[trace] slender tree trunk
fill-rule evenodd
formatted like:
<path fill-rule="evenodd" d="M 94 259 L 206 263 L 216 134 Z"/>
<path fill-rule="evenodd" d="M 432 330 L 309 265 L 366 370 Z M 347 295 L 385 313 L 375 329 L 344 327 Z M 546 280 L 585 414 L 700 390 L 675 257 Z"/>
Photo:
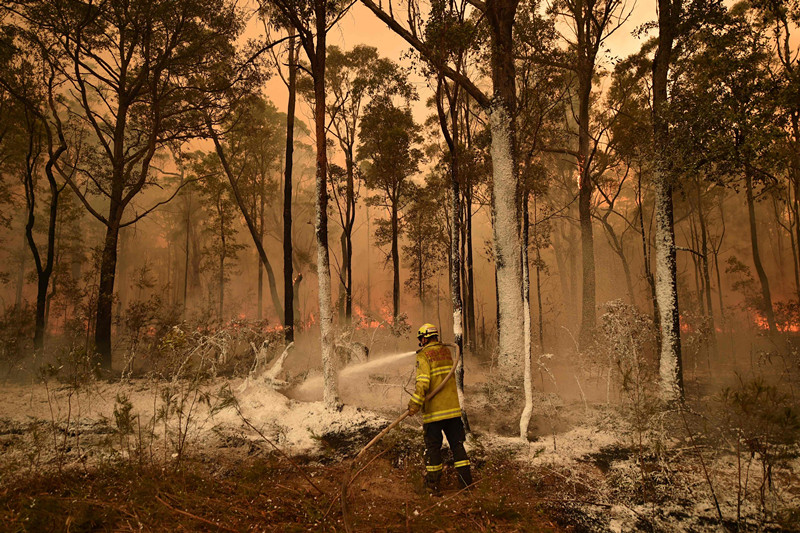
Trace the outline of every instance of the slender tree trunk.
<path fill-rule="evenodd" d="M 219 267 L 219 277 L 218 281 L 219 285 L 218 296 L 218 318 L 221 323 L 223 321 L 224 311 L 224 294 L 225 282 L 224 269 L 225 255 L 224 251 L 220 256 Z M 225 245 L 223 239 L 223 250 Z"/>
<path fill-rule="evenodd" d="M 206 115 L 206 128 L 214 143 L 217 154 L 221 164 L 230 184 L 234 199 L 244 219 L 252 240 L 266 269 L 271 295 L 273 305 L 280 320 L 283 320 L 284 314 L 277 292 L 276 280 L 269 260 L 259 236 L 252 214 L 246 207 L 246 203 L 240 192 L 232 170 L 229 164 L 224 148 L 214 127 L 210 117 Z"/>
<path fill-rule="evenodd" d="M 658 308 L 658 304 L 655 281 L 651 267 L 651 258 L 650 249 L 644 223 L 644 209 L 641 192 L 641 169 L 638 173 L 637 192 L 638 216 L 640 225 L 645 276 L 645 278 L 650 288 L 653 314 L 653 323 L 655 328 L 657 339 L 657 343 L 660 352 L 660 314 Z"/>
<path fill-rule="evenodd" d="M 710 329 L 709 336 L 710 351 L 713 356 L 717 357 L 717 345 L 715 320 L 712 302 L 711 286 L 708 255 L 709 255 L 707 225 L 699 187 L 698 188 L 698 216 L 700 228 L 702 263 L 702 272 L 705 288 L 706 303 L 709 320 L 709 325 Z"/>
<path fill-rule="evenodd" d="M 23 291 L 25 280 L 25 267 L 27 254 L 25 249 L 27 244 L 27 232 L 22 232 L 22 240 L 20 261 L 17 279 L 15 301 L 15 306 L 17 310 L 21 310 Z"/>
<path fill-rule="evenodd" d="M 790 222 L 788 233 L 792 254 L 794 272 L 795 292 L 798 296 L 798 301 L 800 301 L 800 263 L 798 263 L 798 252 L 793 233 L 793 225 L 797 225 L 798 221 L 794 217 L 790 202 L 787 202 L 786 208 L 787 214 L 787 218 Z"/>
<path fill-rule="evenodd" d="M 423 267 L 424 265 L 423 260 L 424 256 L 423 239 L 421 235 L 416 237 L 417 273 L 417 286 L 418 294 L 417 294 L 421 307 L 422 317 L 426 317 L 426 309 L 423 290 L 424 278 Z M 417 223 L 418 227 L 421 227 L 422 221 L 422 210 L 417 208 Z"/>
<path fill-rule="evenodd" d="M 527 443 L 527 432 L 533 408 L 532 359 L 530 305 L 530 283 L 528 257 L 529 224 L 528 205 L 528 191 L 526 190 L 523 195 L 522 216 L 523 214 L 522 235 L 522 288 L 524 313 L 523 317 L 524 337 L 524 375 L 523 379 L 524 397 L 524 406 L 520 421 L 520 439 Z"/>
<path fill-rule="evenodd" d="M 257 284 L 257 316 L 259 321 L 263 319 L 263 264 L 258 254 L 256 254 L 257 260 L 258 277 Z M 259 196 L 259 239 L 263 242 L 265 219 L 265 200 L 263 192 Z"/>
<path fill-rule="evenodd" d="M 467 286 L 464 292 L 464 299 L 466 318 L 467 342 L 467 351 L 475 350 L 477 339 L 475 297 L 474 270 L 472 210 L 473 200 L 473 187 L 471 173 L 467 173 L 464 193 L 466 236 L 466 250 L 465 267 L 467 275 Z M 470 95 L 464 91 L 462 112 L 466 142 L 468 153 L 472 148 L 472 137 L 470 127 Z"/>
<path fill-rule="evenodd" d="M 466 430 L 471 431 L 465 408 L 464 398 L 463 321 L 463 305 L 461 293 L 462 284 L 461 239 L 462 235 L 461 218 L 461 197 L 459 175 L 459 156 L 458 137 L 459 133 L 458 98 L 458 87 L 454 84 L 451 94 L 444 82 L 440 77 L 437 98 L 437 108 L 441 128 L 451 154 L 450 172 L 451 176 L 450 237 L 450 266 L 451 300 L 453 311 L 453 321 L 454 341 L 462 355 L 461 361 L 455 375 L 458 395 L 462 410 L 462 420 Z M 447 92 L 450 108 L 450 131 L 448 131 L 447 119 L 442 104 L 442 92 Z"/>
<path fill-rule="evenodd" d="M 44 349 L 44 335 L 47 324 L 47 311 L 49 311 L 48 288 L 53 271 L 56 252 L 56 237 L 58 214 L 58 207 L 60 191 L 56 183 L 53 173 L 53 167 L 60 156 L 66 150 L 66 146 L 61 145 L 50 157 L 45 169 L 50 189 L 50 198 L 46 255 L 45 264 L 39 276 L 37 300 L 37 319 L 34 343 L 35 349 Z M 52 290 L 55 292 L 55 285 Z"/>
<path fill-rule="evenodd" d="M 627 258 L 624 252 L 623 240 L 617 235 L 615 230 L 612 225 L 608 222 L 607 217 L 600 217 L 600 221 L 606 232 L 608 240 L 613 252 L 617 255 L 620 260 L 623 270 L 629 302 L 635 306 L 635 300 L 630 268 Z"/>
<path fill-rule="evenodd" d="M 538 333 L 539 349 L 540 353 L 544 353 L 545 349 L 543 333 L 543 306 L 541 286 L 541 260 L 540 249 L 537 245 L 536 250 L 536 259 L 537 263 L 536 270 L 536 288 L 537 294 L 538 316 Z"/>
<path fill-rule="evenodd" d="M 283 269 L 284 291 L 284 338 L 287 345 L 294 341 L 294 289 L 292 257 L 293 253 L 292 232 L 292 205 L 294 128 L 296 99 L 297 51 L 294 35 L 295 31 L 293 27 L 290 31 L 289 50 L 289 82 L 288 86 L 289 98 L 287 112 L 283 207 Z"/>
<path fill-rule="evenodd" d="M 270 262 L 265 260 L 266 254 L 264 253 L 262 257 L 260 253 L 261 263 L 265 268 L 267 275 L 267 281 L 273 306 L 277 315 L 278 321 L 282 322 L 285 320 L 284 315 L 284 310 L 282 306 L 277 288 L 277 280 L 273 269 Z M 263 245 L 259 239 L 259 241 L 263 250 Z"/>
<path fill-rule="evenodd" d="M 218 318 L 221 323 L 223 321 L 224 309 L 225 264 L 226 253 L 225 220 L 225 214 L 221 206 L 222 192 L 221 191 L 217 199 L 217 207 L 218 215 L 220 218 L 220 233 L 221 251 L 219 261 L 218 294 Z"/>
<path fill-rule="evenodd" d="M 746 166 L 745 173 L 746 195 L 753 260 L 760 283 L 763 301 L 763 310 L 768 326 L 771 335 L 777 335 L 777 330 L 771 296 L 769 282 L 760 257 L 757 230 L 757 226 L 755 214 L 753 189 L 751 172 L 749 166 Z"/>
<path fill-rule="evenodd" d="M 399 313 L 400 272 L 399 255 L 399 226 L 398 199 L 393 198 L 391 209 L 391 225 L 392 235 L 391 252 L 393 279 L 392 303 L 393 307 L 393 323 L 396 323 Z"/>
<path fill-rule="evenodd" d="M 466 257 L 467 289 L 465 292 L 465 300 L 467 331 L 468 333 L 467 346 L 469 350 L 473 350 L 476 346 L 477 338 L 476 324 L 475 301 L 474 264 L 473 248 L 472 213 L 471 207 L 472 203 L 471 183 L 468 177 L 465 194 L 466 214 Z"/>
<path fill-rule="evenodd" d="M 696 253 L 690 253 L 694 274 L 696 295 L 700 313 L 704 314 L 706 313 L 704 297 L 705 293 L 700 265 L 700 259 Z M 689 215 L 689 228 L 690 232 L 689 237 L 691 250 L 696 251 L 699 249 L 699 240 L 698 231 L 695 226 L 694 213 Z"/>
<path fill-rule="evenodd" d="M 316 36 L 315 56 L 309 59 L 312 63 L 315 103 L 316 159 L 316 221 L 315 228 L 317 248 L 317 265 L 321 344 L 324 388 L 323 393 L 323 401 L 329 408 L 339 404 L 337 379 L 334 366 L 333 312 L 331 297 L 331 284 L 329 259 L 327 206 L 328 202 L 327 183 L 327 161 L 325 89 L 325 79 L 327 2 L 323 0 L 315 0 Z"/>
<path fill-rule="evenodd" d="M 47 226 L 47 243 L 44 264 L 33 236 L 33 229 L 35 221 L 35 209 L 36 205 L 34 176 L 35 170 L 33 162 L 35 158 L 33 152 L 35 132 L 31 131 L 25 178 L 26 200 L 28 211 L 28 216 L 25 231 L 28 244 L 33 256 L 37 273 L 37 292 L 35 316 L 34 343 L 35 352 L 41 354 L 44 347 L 44 337 L 46 326 L 46 316 L 48 296 L 48 288 L 54 265 L 56 229 L 58 214 L 58 201 L 60 191 L 55 181 L 53 173 L 53 166 L 62 153 L 67 149 L 61 146 L 56 152 L 51 153 L 45 169 L 48 180 L 50 195 Z"/>
<path fill-rule="evenodd" d="M 355 218 L 355 192 L 353 151 L 352 146 L 348 146 L 346 153 L 346 173 L 347 171 L 345 222 L 342 235 L 342 251 L 343 261 L 342 268 L 344 272 L 342 280 L 344 295 L 344 316 L 346 324 L 350 324 L 352 320 L 352 256 L 353 252 L 352 235 Z"/>
<path fill-rule="evenodd" d="M 372 302 L 371 295 L 371 266 L 370 251 L 371 247 L 370 242 L 370 237 L 371 233 L 370 226 L 369 206 L 366 206 L 366 238 L 367 242 L 366 251 L 367 258 L 366 259 L 367 281 L 367 289 L 366 308 L 368 311 L 372 309 L 371 306 Z"/>
<path fill-rule="evenodd" d="M 578 162 L 579 170 L 579 216 L 581 235 L 582 267 L 582 275 L 581 328 L 579 338 L 579 343 L 582 350 L 587 348 L 591 340 L 596 323 L 596 287 L 595 264 L 593 246 L 593 234 L 591 210 L 591 201 L 593 190 L 589 160 L 590 154 L 589 111 L 593 68 L 585 64 L 578 75 L 579 79 L 579 109 L 578 118 L 579 158 Z"/>
<path fill-rule="evenodd" d="M 567 264 L 563 245 L 561 244 L 563 237 L 559 231 L 553 231 L 553 248 L 556 259 L 556 263 L 559 273 L 558 278 L 561 290 L 561 298 L 563 307 L 566 312 L 568 322 L 572 323 L 576 315 L 571 291 L 569 281 L 571 277 L 571 273 Z"/>
<path fill-rule="evenodd" d="M 544 353 L 545 347 L 543 337 L 543 306 L 541 288 L 541 270 L 542 265 L 541 252 L 538 237 L 534 241 L 536 268 L 536 291 L 537 295 L 538 321 L 538 345 L 539 353 Z M 537 199 L 535 193 L 533 196 L 533 226 L 537 231 L 538 220 Z"/>
<path fill-rule="evenodd" d="M 791 117 L 793 143 L 792 160 L 792 185 L 794 194 L 794 198 L 792 204 L 794 213 L 795 227 L 795 239 L 798 256 L 798 264 L 795 270 L 795 275 L 796 279 L 800 279 L 800 273 L 797 272 L 800 267 L 800 112 L 795 111 Z M 798 300 L 800 303 L 800 280 L 797 285 L 797 292 Z"/>
<path fill-rule="evenodd" d="M 184 243 L 185 249 L 184 272 L 182 302 L 183 300 L 183 317 L 186 318 L 188 299 L 188 285 L 189 275 L 190 253 L 191 218 L 191 192 L 188 193 L 187 212 L 185 223 L 185 239 Z"/>

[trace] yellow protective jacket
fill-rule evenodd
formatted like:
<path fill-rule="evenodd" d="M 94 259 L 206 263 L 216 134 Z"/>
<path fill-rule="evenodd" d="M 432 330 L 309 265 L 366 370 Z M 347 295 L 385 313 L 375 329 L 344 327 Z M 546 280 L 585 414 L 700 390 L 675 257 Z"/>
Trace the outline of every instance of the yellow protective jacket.
<path fill-rule="evenodd" d="M 417 352 L 416 365 L 416 386 L 411 401 L 422 406 L 423 424 L 461 416 L 461 410 L 458 397 L 455 377 L 451 378 L 437 395 L 429 401 L 425 401 L 425 396 L 442 382 L 453 366 L 453 361 L 448 347 L 437 341 L 433 341 L 425 346 Z"/>

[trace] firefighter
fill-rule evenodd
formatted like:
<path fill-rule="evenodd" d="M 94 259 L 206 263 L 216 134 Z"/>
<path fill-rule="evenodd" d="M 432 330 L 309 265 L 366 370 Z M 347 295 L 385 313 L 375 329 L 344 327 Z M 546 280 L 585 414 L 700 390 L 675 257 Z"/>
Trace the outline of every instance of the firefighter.
<path fill-rule="evenodd" d="M 465 433 L 455 379 L 450 379 L 441 390 L 430 401 L 425 400 L 426 395 L 443 381 L 453 366 L 452 356 L 448 347 L 439 342 L 438 329 L 433 324 L 427 323 L 418 328 L 418 338 L 421 349 L 417 352 L 416 363 L 416 387 L 407 407 L 412 416 L 421 410 L 423 418 L 423 430 L 426 449 L 426 469 L 425 486 L 434 495 L 441 495 L 439 486 L 442 470 L 441 448 L 443 441 L 443 432 L 446 437 L 454 458 L 454 462 L 460 486 L 466 487 L 472 484 L 469 459 L 464 447 Z"/>

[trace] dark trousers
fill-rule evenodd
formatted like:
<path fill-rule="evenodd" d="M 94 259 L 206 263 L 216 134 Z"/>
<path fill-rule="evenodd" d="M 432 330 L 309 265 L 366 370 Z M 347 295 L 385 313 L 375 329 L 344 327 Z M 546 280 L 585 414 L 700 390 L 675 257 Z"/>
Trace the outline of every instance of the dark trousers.
<path fill-rule="evenodd" d="M 460 417 L 456 417 L 429 423 L 423 425 L 424 438 L 426 449 L 426 482 L 435 484 L 439 482 L 442 470 L 442 457 L 441 450 L 443 442 L 443 433 L 453 454 L 455 465 L 461 485 L 465 486 L 472 483 L 469 460 L 464 446 L 464 442 L 466 438 L 464 426 Z"/>

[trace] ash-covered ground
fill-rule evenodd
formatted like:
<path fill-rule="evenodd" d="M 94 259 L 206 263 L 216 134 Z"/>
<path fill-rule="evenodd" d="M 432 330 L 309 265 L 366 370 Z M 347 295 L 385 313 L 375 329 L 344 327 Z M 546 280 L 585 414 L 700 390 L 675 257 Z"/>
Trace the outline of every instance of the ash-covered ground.
<path fill-rule="evenodd" d="M 11 531 L 64 530 L 227 530 L 231 531 L 344 530 L 338 498 L 351 461 L 363 445 L 403 411 L 413 379 L 413 351 L 398 351 L 344 364 L 339 373 L 340 409 L 322 405 L 322 379 L 305 353 L 288 353 L 280 373 L 275 367 L 278 357 L 247 378 L 221 377 L 205 372 L 168 380 L 148 378 L 72 383 L 46 376 L 26 384 L 7 384 L 0 389 L 1 529 Z M 466 406 L 472 433 L 467 444 L 477 484 L 468 492 L 458 491 L 450 461 L 444 476 L 445 497 L 432 499 L 423 488 L 424 459 L 420 417 L 411 418 L 368 453 L 367 465 L 348 492 L 353 526 L 358 531 L 412 531 L 432 529 L 479 531 L 788 531 L 800 528 L 800 463 L 790 398 L 769 383 L 740 381 L 740 387 L 705 391 L 700 378 L 688 384 L 686 406 L 669 408 L 657 405 L 646 382 L 632 393 L 617 389 L 610 397 L 605 373 L 576 375 L 559 367 L 558 355 L 541 360 L 532 423 L 526 441 L 516 435 L 522 404 L 519 384 L 503 381 L 488 364 L 467 358 Z"/>

